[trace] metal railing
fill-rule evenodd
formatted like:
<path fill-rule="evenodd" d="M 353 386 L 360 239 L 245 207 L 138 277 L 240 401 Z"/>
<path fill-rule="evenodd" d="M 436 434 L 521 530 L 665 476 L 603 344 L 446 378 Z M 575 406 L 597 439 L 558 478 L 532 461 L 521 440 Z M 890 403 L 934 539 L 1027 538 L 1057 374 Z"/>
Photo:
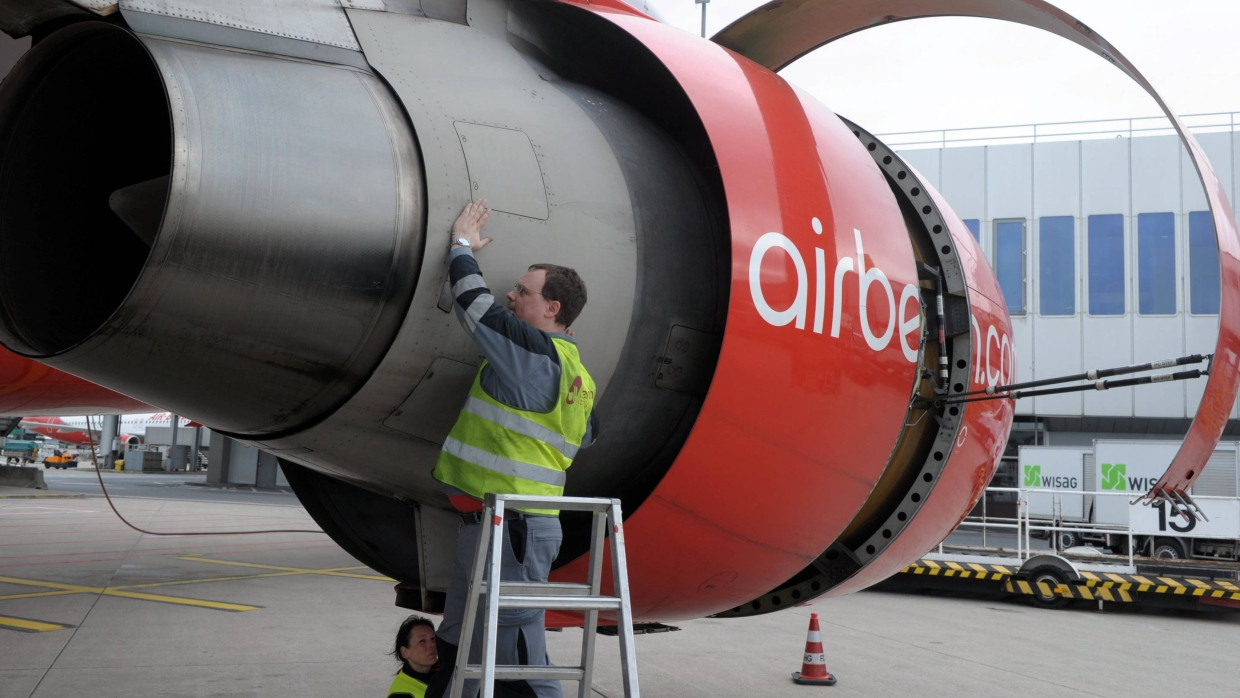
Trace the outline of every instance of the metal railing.
<path fill-rule="evenodd" d="M 941 129 L 876 134 L 885 145 L 897 150 L 905 150 L 1019 143 L 1030 143 L 1111 138 L 1132 138 L 1142 136 L 1175 135 L 1174 129 L 1165 115 L 1116 119 L 1108 119 L 985 127 Z M 1206 133 L 1235 132 L 1240 125 L 1240 112 L 1218 112 L 1180 116 L 1182 123 L 1195 135 Z"/>
<path fill-rule="evenodd" d="M 1133 567 L 1139 552 L 1135 544 L 1138 537 L 1192 538 L 1178 531 L 1147 532 L 1134 525 L 1133 514 L 1143 505 L 1133 503 L 1140 493 L 1107 491 L 1070 491 L 1034 488 L 990 487 L 985 492 L 1014 494 L 1016 498 L 1015 516 L 992 515 L 990 497 L 983 496 L 980 505 L 980 516 L 967 516 L 955 531 L 980 531 L 980 547 L 1023 562 L 1036 554 L 1049 551 L 1062 552 L 1056 542 L 1061 533 L 1074 533 L 1083 540 L 1097 542 L 1109 536 L 1126 538 L 1122 554 L 1111 554 L 1111 557 L 1124 557 L 1128 567 Z M 1126 523 L 1099 523 L 1072 519 L 1085 517 L 1065 513 L 1064 499 L 1092 497 L 1095 503 L 1105 498 L 1123 498 L 1128 505 Z M 1039 506 L 1036 512 L 1030 506 L 1031 495 L 1050 498 L 1050 507 Z M 939 554 L 945 554 L 945 546 L 960 548 L 969 546 L 946 539 L 935 548 Z M 1233 498 L 1202 497 L 1198 500 L 1218 500 L 1233 503 Z M 1034 550 L 1035 538 L 1040 549 Z M 1014 547 L 1005 544 L 1011 543 L 1014 535 Z"/>

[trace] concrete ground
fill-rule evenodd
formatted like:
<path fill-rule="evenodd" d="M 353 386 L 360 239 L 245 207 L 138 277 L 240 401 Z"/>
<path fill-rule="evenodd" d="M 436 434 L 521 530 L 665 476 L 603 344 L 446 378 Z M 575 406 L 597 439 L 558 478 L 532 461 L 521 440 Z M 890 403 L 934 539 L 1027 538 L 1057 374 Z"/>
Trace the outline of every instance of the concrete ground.
<path fill-rule="evenodd" d="M 392 582 L 355 562 L 320 533 L 285 532 L 227 536 L 226 531 L 317 530 L 293 497 L 280 505 L 119 497 L 116 506 L 136 525 L 174 537 L 137 533 L 120 522 L 100 496 L 2 491 L 0 501 L 0 698 L 38 696 L 382 696 L 397 665 L 386 655 L 404 611 L 393 606 Z M 748 619 L 673 621 L 681 630 L 637 637 L 640 687 L 646 696 L 693 697 L 741 696 L 1032 695 L 1099 696 L 1234 695 L 1240 681 L 1234 643 L 1240 635 L 1240 614 L 1036 609 L 1016 602 L 864 592 Z M 827 666 L 840 681 L 833 687 L 795 686 L 790 673 L 800 670 L 810 613 L 819 613 Z M 623 696 L 616 638 L 600 637 L 591 696 Z M 553 661 L 572 663 L 582 631 L 566 630 L 549 636 Z M 565 683 L 566 695 L 576 694 L 576 684 Z"/>

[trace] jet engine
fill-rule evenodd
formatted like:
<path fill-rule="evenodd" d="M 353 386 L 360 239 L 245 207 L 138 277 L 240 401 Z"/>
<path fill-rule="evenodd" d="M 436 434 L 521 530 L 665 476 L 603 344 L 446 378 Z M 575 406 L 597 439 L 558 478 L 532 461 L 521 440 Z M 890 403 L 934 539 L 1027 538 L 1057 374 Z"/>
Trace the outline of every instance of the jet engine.
<path fill-rule="evenodd" d="M 936 399 L 1011 382 L 1014 363 L 1006 310 L 995 279 L 964 224 L 895 152 L 758 64 L 719 45 L 660 24 L 619 2 L 283 2 L 247 11 L 243 2 L 119 2 L 119 13 L 56 19 L 11 72 L 0 95 L 0 341 L 13 351 L 277 454 L 296 493 L 325 531 L 358 559 L 416 591 L 401 602 L 435 611 L 450 566 L 454 518 L 430 470 L 481 359 L 451 313 L 445 265 L 451 223 L 466 201 L 484 197 L 494 211 L 486 232 L 497 240 L 477 255 L 490 287 L 500 296 L 534 261 L 574 266 L 586 281 L 591 299 L 573 330 L 597 385 L 601 435 L 569 470 L 568 495 L 619 497 L 623 501 L 633 610 L 639 621 L 756 613 L 872 584 L 927 551 L 965 516 L 993 474 L 1013 415 L 1009 400 L 947 405 Z M 39 287 L 40 261 L 59 249 L 81 249 L 98 261 L 91 272 L 56 288 Z M 567 514 L 557 577 L 582 575 L 587 523 Z"/>

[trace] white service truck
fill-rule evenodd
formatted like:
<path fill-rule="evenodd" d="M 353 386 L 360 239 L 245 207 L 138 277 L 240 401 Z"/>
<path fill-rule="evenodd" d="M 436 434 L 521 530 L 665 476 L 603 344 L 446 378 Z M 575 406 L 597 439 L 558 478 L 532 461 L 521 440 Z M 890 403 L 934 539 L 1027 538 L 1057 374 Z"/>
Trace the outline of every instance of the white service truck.
<path fill-rule="evenodd" d="M 1189 492 L 1203 516 L 1188 508 L 1160 503 L 1152 506 L 1131 503 L 1157 483 L 1181 445 L 1173 441 L 1097 439 L 1091 447 L 1022 446 L 1019 452 L 1020 484 L 1031 521 L 1084 529 L 1055 531 L 1056 545 L 1061 549 L 1084 543 L 1096 545 L 1117 553 L 1126 553 L 1131 538 L 1135 553 L 1160 558 L 1240 559 L 1240 444 L 1221 441 Z"/>

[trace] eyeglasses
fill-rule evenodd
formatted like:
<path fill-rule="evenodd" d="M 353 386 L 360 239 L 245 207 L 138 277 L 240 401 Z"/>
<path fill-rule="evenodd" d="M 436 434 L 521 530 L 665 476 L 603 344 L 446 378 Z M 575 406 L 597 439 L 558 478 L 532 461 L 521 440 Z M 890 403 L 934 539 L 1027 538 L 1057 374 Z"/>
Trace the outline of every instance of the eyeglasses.
<path fill-rule="evenodd" d="M 531 294 L 536 295 L 544 295 L 540 292 L 529 289 L 519 282 L 514 285 L 514 290 L 516 290 L 519 295 L 523 296 Z"/>

